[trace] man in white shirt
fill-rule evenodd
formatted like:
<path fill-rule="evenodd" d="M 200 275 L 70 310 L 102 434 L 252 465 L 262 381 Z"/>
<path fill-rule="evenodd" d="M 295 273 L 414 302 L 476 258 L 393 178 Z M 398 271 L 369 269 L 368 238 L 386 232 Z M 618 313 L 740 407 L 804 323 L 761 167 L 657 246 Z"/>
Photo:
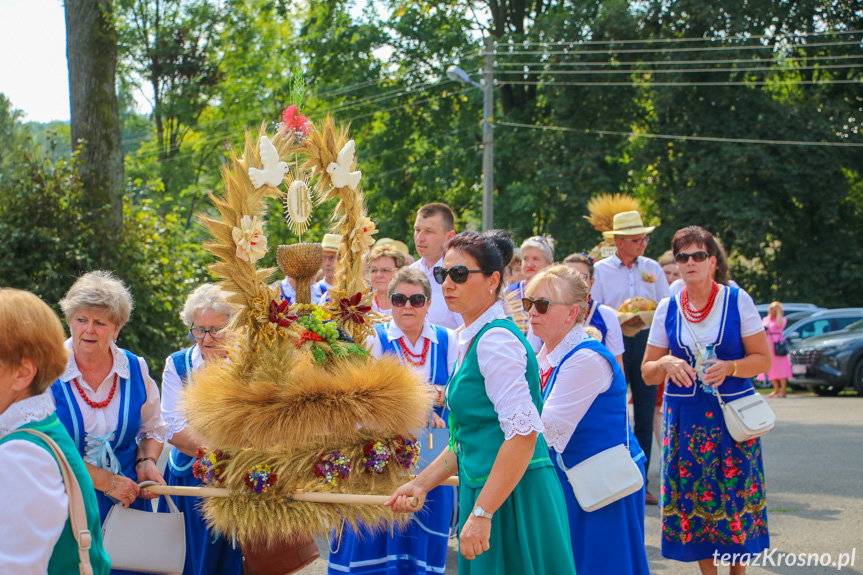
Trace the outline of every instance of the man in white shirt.
<path fill-rule="evenodd" d="M 657 303 L 662 299 L 670 296 L 668 284 L 661 266 L 655 261 L 643 256 L 651 233 L 656 227 L 644 227 L 638 211 L 617 213 L 614 218 L 612 231 L 604 232 L 605 237 L 614 239 L 616 246 L 615 254 L 595 264 L 595 282 L 591 291 L 592 298 L 617 310 L 623 302 L 633 297 L 640 296 Z M 641 374 L 641 365 L 645 352 L 650 325 L 646 325 L 633 336 L 624 336 L 623 362 L 625 375 L 632 392 L 634 419 L 633 431 L 647 458 L 645 473 L 649 466 L 652 444 L 654 414 L 657 395 L 656 386 L 646 386 Z M 657 504 L 657 498 L 648 492 L 645 499 L 648 504 Z M 634 322 L 642 321 L 635 317 Z"/>
<path fill-rule="evenodd" d="M 432 288 L 432 296 L 427 319 L 432 324 L 452 329 L 456 329 L 464 323 L 461 315 L 450 311 L 446 304 L 441 287 L 435 280 L 433 276 L 433 271 L 436 266 L 443 266 L 444 247 L 447 241 L 455 235 L 455 218 L 454 213 L 450 207 L 442 203 L 432 203 L 421 207 L 418 211 L 414 229 L 414 241 L 420 258 L 409 267 L 421 270 L 428 278 Z"/>
<path fill-rule="evenodd" d="M 325 296 L 334 284 L 341 239 L 341 235 L 337 234 L 325 234 L 322 241 L 323 253 L 322 270 L 324 274 L 324 278 L 311 286 L 311 303 L 318 303 L 322 305 L 326 300 Z"/>

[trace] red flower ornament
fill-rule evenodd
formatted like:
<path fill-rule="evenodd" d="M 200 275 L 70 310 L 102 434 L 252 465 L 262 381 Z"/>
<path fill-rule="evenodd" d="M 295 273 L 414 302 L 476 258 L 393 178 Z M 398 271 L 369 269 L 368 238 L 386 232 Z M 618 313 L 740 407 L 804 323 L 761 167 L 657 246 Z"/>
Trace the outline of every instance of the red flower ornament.
<path fill-rule="evenodd" d="M 298 315 L 286 313 L 290 303 L 286 300 L 284 300 L 279 304 L 274 300 L 270 300 L 269 321 L 277 324 L 282 327 L 288 327 L 295 321 L 298 319 Z"/>
<path fill-rule="evenodd" d="M 342 318 L 353 321 L 359 324 L 364 324 L 365 322 L 363 315 L 372 310 L 371 306 L 367 305 L 359 305 L 362 298 L 362 292 L 358 292 L 350 298 L 344 298 L 340 299 L 340 307 L 342 311 Z"/>

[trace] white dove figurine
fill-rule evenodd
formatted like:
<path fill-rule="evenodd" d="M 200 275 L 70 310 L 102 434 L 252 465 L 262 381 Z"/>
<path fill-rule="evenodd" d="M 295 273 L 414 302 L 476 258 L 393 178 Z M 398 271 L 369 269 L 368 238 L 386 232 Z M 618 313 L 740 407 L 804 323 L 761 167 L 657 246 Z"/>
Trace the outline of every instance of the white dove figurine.
<path fill-rule="evenodd" d="M 330 175 L 334 187 L 339 188 L 348 186 L 355 191 L 359 183 L 362 174 L 361 171 L 351 172 L 350 169 L 354 161 L 354 156 L 355 144 L 354 140 L 349 140 L 338 154 L 337 161 L 329 164 L 326 170 Z"/>
<path fill-rule="evenodd" d="M 262 136 L 260 140 L 260 155 L 263 169 L 249 168 L 248 173 L 250 179 L 256 190 L 265 185 L 269 185 L 275 188 L 279 187 L 283 181 L 284 177 L 288 172 L 289 168 L 287 163 L 279 160 L 278 152 L 267 136 Z"/>

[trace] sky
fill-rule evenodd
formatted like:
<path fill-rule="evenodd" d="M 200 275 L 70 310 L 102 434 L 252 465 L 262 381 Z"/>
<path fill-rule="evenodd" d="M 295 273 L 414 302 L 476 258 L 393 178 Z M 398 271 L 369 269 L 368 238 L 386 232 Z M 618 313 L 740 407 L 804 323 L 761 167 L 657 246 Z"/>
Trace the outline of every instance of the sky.
<path fill-rule="evenodd" d="M 52 120 L 68 121 L 70 117 L 68 74 L 66 55 L 64 9 L 61 0 L 0 0 L 0 91 L 11 100 L 13 107 L 25 113 L 25 121 L 48 122 Z"/>

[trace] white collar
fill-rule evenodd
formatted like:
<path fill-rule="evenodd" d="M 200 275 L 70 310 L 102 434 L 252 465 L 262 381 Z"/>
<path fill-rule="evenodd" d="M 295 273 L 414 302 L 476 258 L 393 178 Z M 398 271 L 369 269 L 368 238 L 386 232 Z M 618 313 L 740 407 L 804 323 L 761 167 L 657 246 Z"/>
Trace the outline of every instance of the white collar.
<path fill-rule="evenodd" d="M 619 257 L 616 251 L 611 257 L 613 263 L 614 263 L 616 268 L 624 267 L 624 268 L 628 269 Z M 640 263 L 644 256 L 638 256 L 635 261 L 633 266 L 638 268 Z"/>
<path fill-rule="evenodd" d="M 395 341 L 405 336 L 404 332 L 397 326 L 394 320 L 388 322 L 387 337 L 391 341 Z M 425 319 L 420 339 L 425 338 L 430 340 L 434 344 L 438 343 L 436 331 L 426 319 Z"/>
<path fill-rule="evenodd" d="M 569 331 L 560 343 L 556 346 L 554 350 L 547 354 L 546 358 L 550 366 L 555 367 L 559 364 L 566 355 L 585 340 L 590 337 L 581 325 L 576 325 Z M 544 345 L 542 351 L 548 351 Z"/>
<path fill-rule="evenodd" d="M 108 374 L 109 378 L 115 371 L 119 378 L 126 379 L 130 377 L 129 363 L 126 355 L 114 342 L 109 343 L 113 359 L 113 365 L 111 370 Z M 60 378 L 61 381 L 68 382 L 76 378 L 81 378 L 81 373 L 78 367 L 75 358 L 73 351 L 68 357 L 66 370 Z M 72 341 L 70 337 L 64 343 L 65 347 L 71 351 L 72 349 Z M 88 385 L 83 380 L 79 383 L 83 385 Z"/>
<path fill-rule="evenodd" d="M 442 267 L 444 259 L 442 255 L 439 260 L 435 264 L 430 267 L 426 266 L 426 260 L 424 257 L 420 259 L 420 265 L 427 275 L 433 272 L 434 268 L 440 266 Z"/>
<path fill-rule="evenodd" d="M 468 326 L 462 325 L 456 331 L 458 338 L 458 342 L 460 346 L 468 344 L 485 326 L 493 321 L 500 319 L 507 319 L 502 300 L 498 300 L 484 312 L 473 322 Z"/>
<path fill-rule="evenodd" d="M 26 424 L 42 420 L 54 413 L 55 407 L 51 392 L 47 390 L 39 395 L 27 398 L 12 404 L 4 413 L 0 414 L 0 438 L 4 437 L 16 429 Z"/>

